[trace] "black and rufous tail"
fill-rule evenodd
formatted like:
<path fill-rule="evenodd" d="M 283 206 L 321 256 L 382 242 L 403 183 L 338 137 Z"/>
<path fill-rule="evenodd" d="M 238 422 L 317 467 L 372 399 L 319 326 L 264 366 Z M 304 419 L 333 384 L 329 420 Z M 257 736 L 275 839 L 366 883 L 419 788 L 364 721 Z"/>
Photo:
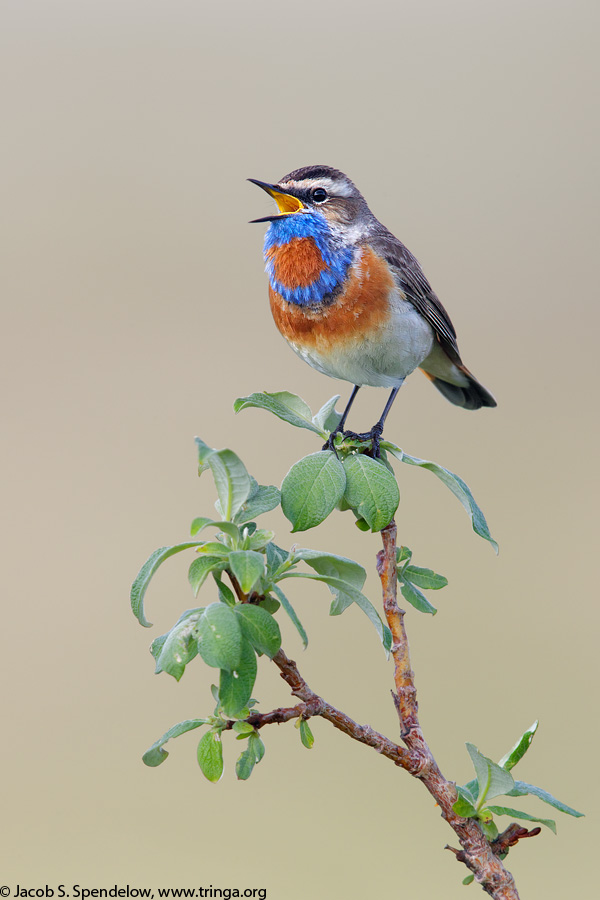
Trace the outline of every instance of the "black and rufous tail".
<path fill-rule="evenodd" d="M 420 369 L 445 398 L 455 405 L 470 410 L 475 410 L 485 407 L 496 407 L 497 403 L 495 399 L 474 377 L 465 366 L 461 366 L 460 371 L 466 378 L 466 385 L 453 384 L 429 373 L 423 369 Z"/>

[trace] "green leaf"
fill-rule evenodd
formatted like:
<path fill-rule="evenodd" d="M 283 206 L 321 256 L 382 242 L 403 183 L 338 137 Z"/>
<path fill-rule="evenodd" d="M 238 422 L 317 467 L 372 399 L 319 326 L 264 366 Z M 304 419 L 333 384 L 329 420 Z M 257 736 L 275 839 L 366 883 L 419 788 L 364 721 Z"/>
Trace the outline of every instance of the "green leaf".
<path fill-rule="evenodd" d="M 480 826 L 484 834 L 488 841 L 492 841 L 496 840 L 499 834 L 498 829 L 492 818 L 488 820 L 480 820 Z"/>
<path fill-rule="evenodd" d="M 467 885 L 471 884 L 474 880 L 474 875 L 470 874 L 463 879 L 462 883 L 463 885 Z"/>
<path fill-rule="evenodd" d="M 338 615 L 354 602 L 359 606 L 375 627 L 386 652 L 390 651 L 392 639 L 391 633 L 388 627 L 384 625 L 375 608 L 364 594 L 352 585 L 340 579 L 325 575 L 295 572 L 289 572 L 282 575 L 282 580 L 288 578 L 306 578 L 321 581 L 329 586 L 335 598 L 331 606 L 330 615 Z"/>
<path fill-rule="evenodd" d="M 246 550 L 248 551 L 234 551 L 229 554 L 229 565 L 232 572 L 238 581 L 243 592 L 247 594 L 253 589 L 259 580 L 265 573 L 265 562 L 264 558 L 261 554 L 254 551 Z"/>
<path fill-rule="evenodd" d="M 479 787 L 478 798 L 478 803 L 480 807 L 485 801 L 497 796 L 507 794 L 514 786 L 514 780 L 510 773 L 479 752 L 473 744 L 467 742 L 466 746 L 474 766 Z"/>
<path fill-rule="evenodd" d="M 218 588 L 219 598 L 221 602 L 225 603 L 229 606 L 233 607 L 236 602 L 235 596 L 229 586 L 222 581 L 220 572 L 213 571 L 213 576 Z"/>
<path fill-rule="evenodd" d="M 241 622 L 242 631 L 256 650 L 266 654 L 269 658 L 273 658 L 281 647 L 281 635 L 279 626 L 274 618 L 267 611 L 252 604 L 237 604 L 234 610 Z"/>
<path fill-rule="evenodd" d="M 200 588 L 210 573 L 218 569 L 222 569 L 225 564 L 223 558 L 209 555 L 197 557 L 191 564 L 188 573 L 188 580 L 196 597 Z"/>
<path fill-rule="evenodd" d="M 271 541 L 267 545 L 265 549 L 268 569 L 270 575 L 274 574 L 280 566 L 288 560 L 290 554 Z"/>
<path fill-rule="evenodd" d="M 394 476 L 383 463 L 361 453 L 354 453 L 344 457 L 343 464 L 346 476 L 346 488 L 344 492 L 344 499 L 369 525 L 373 532 L 379 531 L 390 523 L 399 504 L 400 497 L 397 483 Z"/>
<path fill-rule="evenodd" d="M 163 647 L 171 631 L 169 631 L 154 639 L 150 647 L 150 651 L 155 660 L 158 660 Z M 194 616 L 199 613 L 203 614 L 205 608 L 195 608 L 184 611 L 177 621 L 174 627 L 178 626 L 191 616 Z M 156 674 L 163 670 L 158 668 Z"/>
<path fill-rule="evenodd" d="M 242 635 L 238 618 L 234 613 L 231 608 L 220 602 L 216 602 L 209 605 L 199 623 L 198 630 L 198 650 L 204 661 L 210 666 L 227 670 L 231 672 L 237 668 L 241 660 L 242 646 Z"/>
<path fill-rule="evenodd" d="M 254 727 L 247 722 L 239 720 L 233 723 L 232 729 L 240 738 L 245 737 L 254 732 Z"/>
<path fill-rule="evenodd" d="M 251 697 L 257 673 L 257 662 L 256 655 L 250 643 L 246 638 L 242 636 L 240 661 L 236 669 L 231 672 L 221 668 L 219 692 L 220 701 L 225 715 L 229 717 L 235 717 L 244 706 L 246 706 Z"/>
<path fill-rule="evenodd" d="M 247 397 L 238 398 L 233 405 L 236 413 L 246 408 L 252 407 L 264 409 L 272 413 L 281 419 L 296 427 L 305 428 L 319 434 L 322 432 L 313 424 L 311 411 L 307 404 L 297 395 L 286 391 L 268 392 L 253 393 Z"/>
<path fill-rule="evenodd" d="M 414 608 L 423 613 L 427 613 L 433 615 L 437 614 L 437 608 L 432 605 L 422 593 L 407 580 L 402 580 L 400 584 L 401 593 L 406 601 L 411 604 Z"/>
<path fill-rule="evenodd" d="M 513 747 L 502 758 L 499 762 L 499 765 L 509 771 L 522 759 L 530 746 L 539 724 L 537 719 L 521 736 Z"/>
<path fill-rule="evenodd" d="M 312 417 L 312 421 L 323 437 L 330 433 L 336 428 L 340 421 L 342 414 L 335 410 L 335 406 L 341 395 L 335 395 L 323 405 L 319 411 Z"/>
<path fill-rule="evenodd" d="M 468 818 L 475 816 L 477 813 L 475 806 L 475 800 L 471 793 L 465 788 L 457 785 L 458 798 L 453 805 L 453 810 L 459 815 L 463 817 Z"/>
<path fill-rule="evenodd" d="M 234 518 L 239 525 L 254 519 L 259 515 L 276 508 L 280 502 L 280 492 L 278 488 L 273 485 L 263 486 L 257 486 L 256 492 L 252 493 Z"/>
<path fill-rule="evenodd" d="M 165 642 L 168 636 L 169 632 L 168 632 L 154 639 L 149 648 L 152 655 L 156 661 L 159 657 Z M 159 674 L 163 669 L 155 669 L 155 674 Z"/>
<path fill-rule="evenodd" d="M 276 613 L 282 604 L 276 599 L 269 595 L 261 597 L 258 603 L 259 608 L 263 609 L 272 614 Z"/>
<path fill-rule="evenodd" d="M 308 749 L 312 749 L 314 742 L 314 737 L 310 728 L 307 720 L 303 719 L 300 719 L 299 730 L 302 744 Z"/>
<path fill-rule="evenodd" d="M 534 822 L 546 825 L 551 830 L 556 834 L 556 823 L 554 820 L 535 817 L 522 811 L 507 807 L 491 805 L 488 810 L 497 815 L 504 815 L 530 822 Z"/>
<path fill-rule="evenodd" d="M 223 773 L 223 757 L 222 750 L 221 735 L 219 730 L 211 730 L 204 734 L 199 743 L 197 753 L 198 762 L 203 773 L 208 780 L 213 783 L 218 782 Z"/>
<path fill-rule="evenodd" d="M 223 558 L 227 558 L 231 550 L 219 541 L 214 541 L 210 542 L 202 542 L 197 548 L 197 553 L 209 556 L 217 556 Z"/>
<path fill-rule="evenodd" d="M 397 547 L 397 564 L 403 563 L 405 561 L 410 560 L 412 556 L 412 552 L 409 548 L 405 546 Z"/>
<path fill-rule="evenodd" d="M 250 477 L 244 465 L 237 455 L 229 449 L 217 450 L 210 448 L 196 437 L 200 467 L 209 466 L 213 476 L 219 499 L 220 508 L 224 519 L 231 520 L 239 511 L 247 499 L 251 489 Z"/>
<path fill-rule="evenodd" d="M 195 536 L 197 534 L 210 524 L 212 524 L 214 520 L 210 518 L 204 517 L 196 517 L 192 522 L 190 529 L 191 536 Z"/>
<path fill-rule="evenodd" d="M 236 773 L 239 780 L 246 780 L 251 774 L 255 765 L 260 762 L 264 755 L 265 749 L 264 744 L 257 733 L 255 732 L 249 736 L 248 745 L 239 758 L 236 764 Z"/>
<path fill-rule="evenodd" d="M 155 572 L 164 561 L 171 556 L 184 550 L 200 546 L 200 542 L 187 542 L 171 546 L 159 548 L 149 557 L 140 570 L 131 588 L 130 597 L 132 611 L 143 627 L 151 627 L 151 623 L 145 618 L 143 606 L 144 597 L 149 583 Z"/>
<path fill-rule="evenodd" d="M 163 749 L 163 745 L 171 739 L 179 736 L 202 725 L 207 724 L 208 720 L 201 718 L 199 719 L 185 720 L 172 727 L 159 738 L 144 754 L 142 758 L 145 765 L 152 767 L 156 767 L 165 761 L 168 757 L 169 753 Z"/>
<path fill-rule="evenodd" d="M 420 588 L 424 589 L 437 590 L 447 586 L 448 582 L 445 577 L 434 572 L 428 568 L 424 568 L 408 565 L 402 570 L 402 577 L 409 581 Z"/>
<path fill-rule="evenodd" d="M 471 789 L 468 785 L 464 786 L 456 786 L 456 788 L 458 795 L 467 801 L 474 805 L 476 801 L 476 795 Z M 479 785 L 475 779 L 471 784 L 474 786 L 476 791 Z"/>
<path fill-rule="evenodd" d="M 477 779 L 473 779 L 473 780 L 469 782 L 464 786 L 464 790 L 468 791 L 476 800 L 478 796 L 479 788 Z"/>
<path fill-rule="evenodd" d="M 520 781 L 515 781 L 513 789 L 506 794 L 509 796 L 523 796 L 529 794 L 535 796 L 563 813 L 576 817 L 582 817 L 585 815 L 560 801 L 548 792 L 536 786 Z"/>
<path fill-rule="evenodd" d="M 363 586 L 366 579 L 366 572 L 364 568 L 353 560 L 333 554 L 306 548 L 296 548 L 295 553 L 295 560 L 303 560 L 319 574 L 329 575 L 347 582 L 360 590 Z"/>
<path fill-rule="evenodd" d="M 253 750 L 248 746 L 242 753 L 236 762 L 235 768 L 237 777 L 240 780 L 246 780 L 250 777 L 255 765 L 255 756 Z"/>
<path fill-rule="evenodd" d="M 265 746 L 263 742 L 258 733 L 252 733 L 249 738 L 249 746 L 254 752 L 256 764 L 260 762 L 264 756 L 265 752 Z"/>
<path fill-rule="evenodd" d="M 213 454 L 217 452 L 215 449 L 210 447 L 197 436 L 195 439 L 198 455 L 199 468 L 204 472 L 208 467 L 208 460 Z"/>
<path fill-rule="evenodd" d="M 213 462 L 209 461 L 212 469 L 221 507 L 225 519 L 233 519 L 237 514 L 247 499 L 250 491 L 250 479 L 244 464 L 234 452 L 228 449 L 223 449 L 211 459 L 219 459 L 219 467 L 213 467 Z"/>
<path fill-rule="evenodd" d="M 332 512 L 343 495 L 346 482 L 344 467 L 335 454 L 329 451 L 318 451 L 300 460 L 290 469 L 283 482 L 281 490 L 281 504 L 283 513 L 292 525 L 292 532 L 303 531 L 318 525 Z"/>
<path fill-rule="evenodd" d="M 478 535 L 490 542 L 497 553 L 498 546 L 491 536 L 488 526 L 483 513 L 475 501 L 469 488 L 461 478 L 448 470 L 435 463 L 408 455 L 394 444 L 384 440 L 381 446 L 402 462 L 427 469 L 435 474 L 452 492 L 459 500 L 467 512 L 471 520 L 473 529 Z"/>
<path fill-rule="evenodd" d="M 233 522 L 214 520 L 207 518 L 200 517 L 193 520 L 190 531 L 192 536 L 194 536 L 201 532 L 206 527 L 211 526 L 228 535 L 236 541 L 240 539 L 240 529 Z"/>
<path fill-rule="evenodd" d="M 194 659 L 198 652 L 197 640 L 198 624 L 205 610 L 201 608 L 196 610 L 187 611 L 165 636 L 165 640 L 160 644 L 160 652 L 155 656 L 156 662 L 156 674 L 165 671 L 179 681 L 185 670 L 186 665 Z M 151 647 L 158 649 L 156 640 Z"/>
<path fill-rule="evenodd" d="M 304 648 L 306 648 L 308 644 L 308 638 L 306 632 L 295 611 L 292 605 L 283 592 L 277 585 L 274 585 L 272 589 L 276 595 L 282 607 L 293 623 L 301 638 Z"/>
<path fill-rule="evenodd" d="M 251 550 L 261 551 L 265 549 L 267 544 L 271 541 L 274 536 L 274 532 L 270 530 L 258 529 L 251 535 L 249 535 L 244 543 L 244 549 Z"/>

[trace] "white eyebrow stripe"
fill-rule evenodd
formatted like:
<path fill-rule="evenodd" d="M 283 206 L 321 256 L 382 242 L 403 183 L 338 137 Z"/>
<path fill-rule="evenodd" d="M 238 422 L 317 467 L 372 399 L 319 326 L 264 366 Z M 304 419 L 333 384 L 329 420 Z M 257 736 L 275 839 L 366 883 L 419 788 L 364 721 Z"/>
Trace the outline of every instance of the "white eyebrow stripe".
<path fill-rule="evenodd" d="M 307 179 L 300 181 L 291 181 L 282 183 L 282 185 L 301 190 L 313 189 L 316 187 L 322 187 L 332 193 L 332 195 L 340 197 L 349 197 L 353 195 L 353 189 L 351 185 L 342 180 L 337 180 L 326 176 L 315 179 Z"/>

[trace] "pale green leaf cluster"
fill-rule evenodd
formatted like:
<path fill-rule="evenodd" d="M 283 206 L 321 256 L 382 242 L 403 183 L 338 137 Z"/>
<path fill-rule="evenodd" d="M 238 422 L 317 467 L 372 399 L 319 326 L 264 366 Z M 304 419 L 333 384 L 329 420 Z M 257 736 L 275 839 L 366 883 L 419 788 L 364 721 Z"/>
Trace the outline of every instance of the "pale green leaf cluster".
<path fill-rule="evenodd" d="M 358 521 L 373 532 L 379 531 L 390 523 L 398 506 L 400 497 L 396 480 L 385 463 L 353 450 L 344 456 L 339 447 L 336 453 L 326 450 L 319 451 L 303 458 L 292 467 L 284 479 L 281 489 L 281 504 L 283 512 L 292 525 L 292 532 L 308 530 L 323 522 L 336 508 L 341 510 L 350 509 L 354 511 Z"/>
<path fill-rule="evenodd" d="M 427 469 L 435 474 L 459 500 L 469 515 L 474 531 L 492 544 L 497 553 L 498 547 L 490 533 L 485 517 L 465 482 L 458 476 L 438 464 L 407 454 L 392 442 L 381 440 L 381 459 L 373 459 L 364 452 L 371 448 L 368 444 L 338 435 L 335 440 L 335 452 L 322 450 L 303 458 L 292 467 L 282 483 L 281 504 L 284 513 L 292 525 L 293 533 L 317 526 L 335 510 L 353 510 L 360 530 L 380 531 L 392 520 L 400 500 L 398 486 L 388 460 L 389 455 L 406 464 Z M 234 401 L 235 412 L 251 407 L 263 409 L 295 427 L 307 429 L 327 440 L 339 422 L 340 414 L 334 409 L 339 396 L 332 397 L 314 416 L 304 400 L 291 392 L 255 393 Z M 407 585 L 404 598 L 419 608 L 420 599 Z"/>
<path fill-rule="evenodd" d="M 397 549 L 397 575 L 402 595 L 407 602 L 420 612 L 436 615 L 437 610 L 424 595 L 421 590 L 439 590 L 447 585 L 447 579 L 430 569 L 415 566 L 411 564 L 412 552 L 407 546 L 402 546 Z"/>
<path fill-rule="evenodd" d="M 493 816 L 505 816 L 529 822 L 543 824 L 556 834 L 556 822 L 552 819 L 536 817 L 524 811 L 505 805 L 490 804 L 489 801 L 501 796 L 516 797 L 532 794 L 556 809 L 572 816 L 579 817 L 583 814 L 559 801 L 546 791 L 533 785 L 518 781 L 513 778 L 511 771 L 523 757 L 529 748 L 538 726 L 537 721 L 524 732 L 510 751 L 497 764 L 485 756 L 470 742 L 466 745 L 474 767 L 476 778 L 464 786 L 457 786 L 458 798 L 453 807 L 454 811 L 460 816 L 477 819 L 488 840 L 494 841 L 499 833 Z M 470 883 L 466 878 L 464 883 Z"/>
<path fill-rule="evenodd" d="M 149 626 L 143 607 L 148 585 L 164 561 L 183 550 L 194 550 L 194 558 L 188 568 L 188 582 L 196 598 L 209 579 L 217 588 L 217 600 L 185 611 L 169 631 L 154 640 L 151 646 L 157 673 L 166 672 L 179 681 L 188 665 L 198 656 L 206 665 L 219 670 L 214 717 L 190 720 L 170 730 L 143 756 L 148 765 L 159 765 L 168 755 L 162 748 L 166 741 L 204 723 L 212 727 L 201 739 L 197 758 L 207 779 L 217 781 L 223 769 L 221 735 L 230 720 L 238 721 L 249 708 L 258 670 L 258 656 L 275 657 L 281 646 L 281 632 L 275 616 L 280 608 L 288 615 L 306 647 L 308 639 L 300 619 L 282 589 L 284 580 L 303 578 L 324 583 L 331 593 L 330 615 L 337 615 L 355 603 L 373 624 L 386 652 L 391 647 L 391 634 L 362 589 L 367 575 L 362 566 L 350 559 L 322 551 L 295 547 L 289 552 L 275 544 L 273 531 L 258 528 L 254 518 L 282 503 L 280 491 L 274 486 L 258 484 L 248 473 L 240 458 L 230 450 L 215 450 L 197 438 L 199 472 L 211 471 L 216 486 L 218 518 L 196 517 L 190 525 L 194 540 L 156 550 L 142 567 L 131 589 L 131 608 L 142 625 Z M 321 487 L 326 494 L 327 468 L 339 466 L 338 474 L 346 484 L 345 469 L 333 453 L 321 453 L 325 467 L 306 473 L 303 494 L 310 494 L 317 505 Z M 251 727 L 247 747 L 235 766 L 239 778 L 247 778 L 264 752 L 264 747 Z M 306 406 L 284 393 L 283 398 L 294 407 L 290 415 L 306 419 Z M 332 401 L 314 417 L 318 423 L 331 423 L 335 418 Z M 310 730 L 305 723 L 300 733 L 306 746 L 311 743 Z M 210 529 L 212 536 L 202 539 Z"/>

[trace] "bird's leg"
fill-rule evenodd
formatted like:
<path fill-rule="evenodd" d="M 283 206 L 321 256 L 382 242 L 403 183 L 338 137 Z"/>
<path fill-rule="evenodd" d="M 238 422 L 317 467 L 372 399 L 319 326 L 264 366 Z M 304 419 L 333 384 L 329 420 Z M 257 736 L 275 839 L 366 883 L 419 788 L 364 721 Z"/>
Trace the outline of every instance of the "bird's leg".
<path fill-rule="evenodd" d="M 400 388 L 400 384 L 392 390 L 379 420 L 372 428 L 370 432 L 359 434 L 353 432 L 345 431 L 343 436 L 362 441 L 371 440 L 372 446 L 369 454 L 375 459 L 380 457 L 380 440 L 383 433 L 384 424 Z"/>
<path fill-rule="evenodd" d="M 333 433 L 335 434 L 344 431 L 344 427 L 348 414 L 358 392 L 360 388 L 360 385 L 354 385 L 353 390 L 350 397 L 345 409 L 340 420 Z"/>
<path fill-rule="evenodd" d="M 327 441 L 321 449 L 334 451 L 334 447 L 333 445 L 335 436 L 339 433 L 344 433 L 344 427 L 348 414 L 360 387 L 360 385 L 355 385 L 345 409 L 339 422 L 335 429 L 331 432 Z"/>

